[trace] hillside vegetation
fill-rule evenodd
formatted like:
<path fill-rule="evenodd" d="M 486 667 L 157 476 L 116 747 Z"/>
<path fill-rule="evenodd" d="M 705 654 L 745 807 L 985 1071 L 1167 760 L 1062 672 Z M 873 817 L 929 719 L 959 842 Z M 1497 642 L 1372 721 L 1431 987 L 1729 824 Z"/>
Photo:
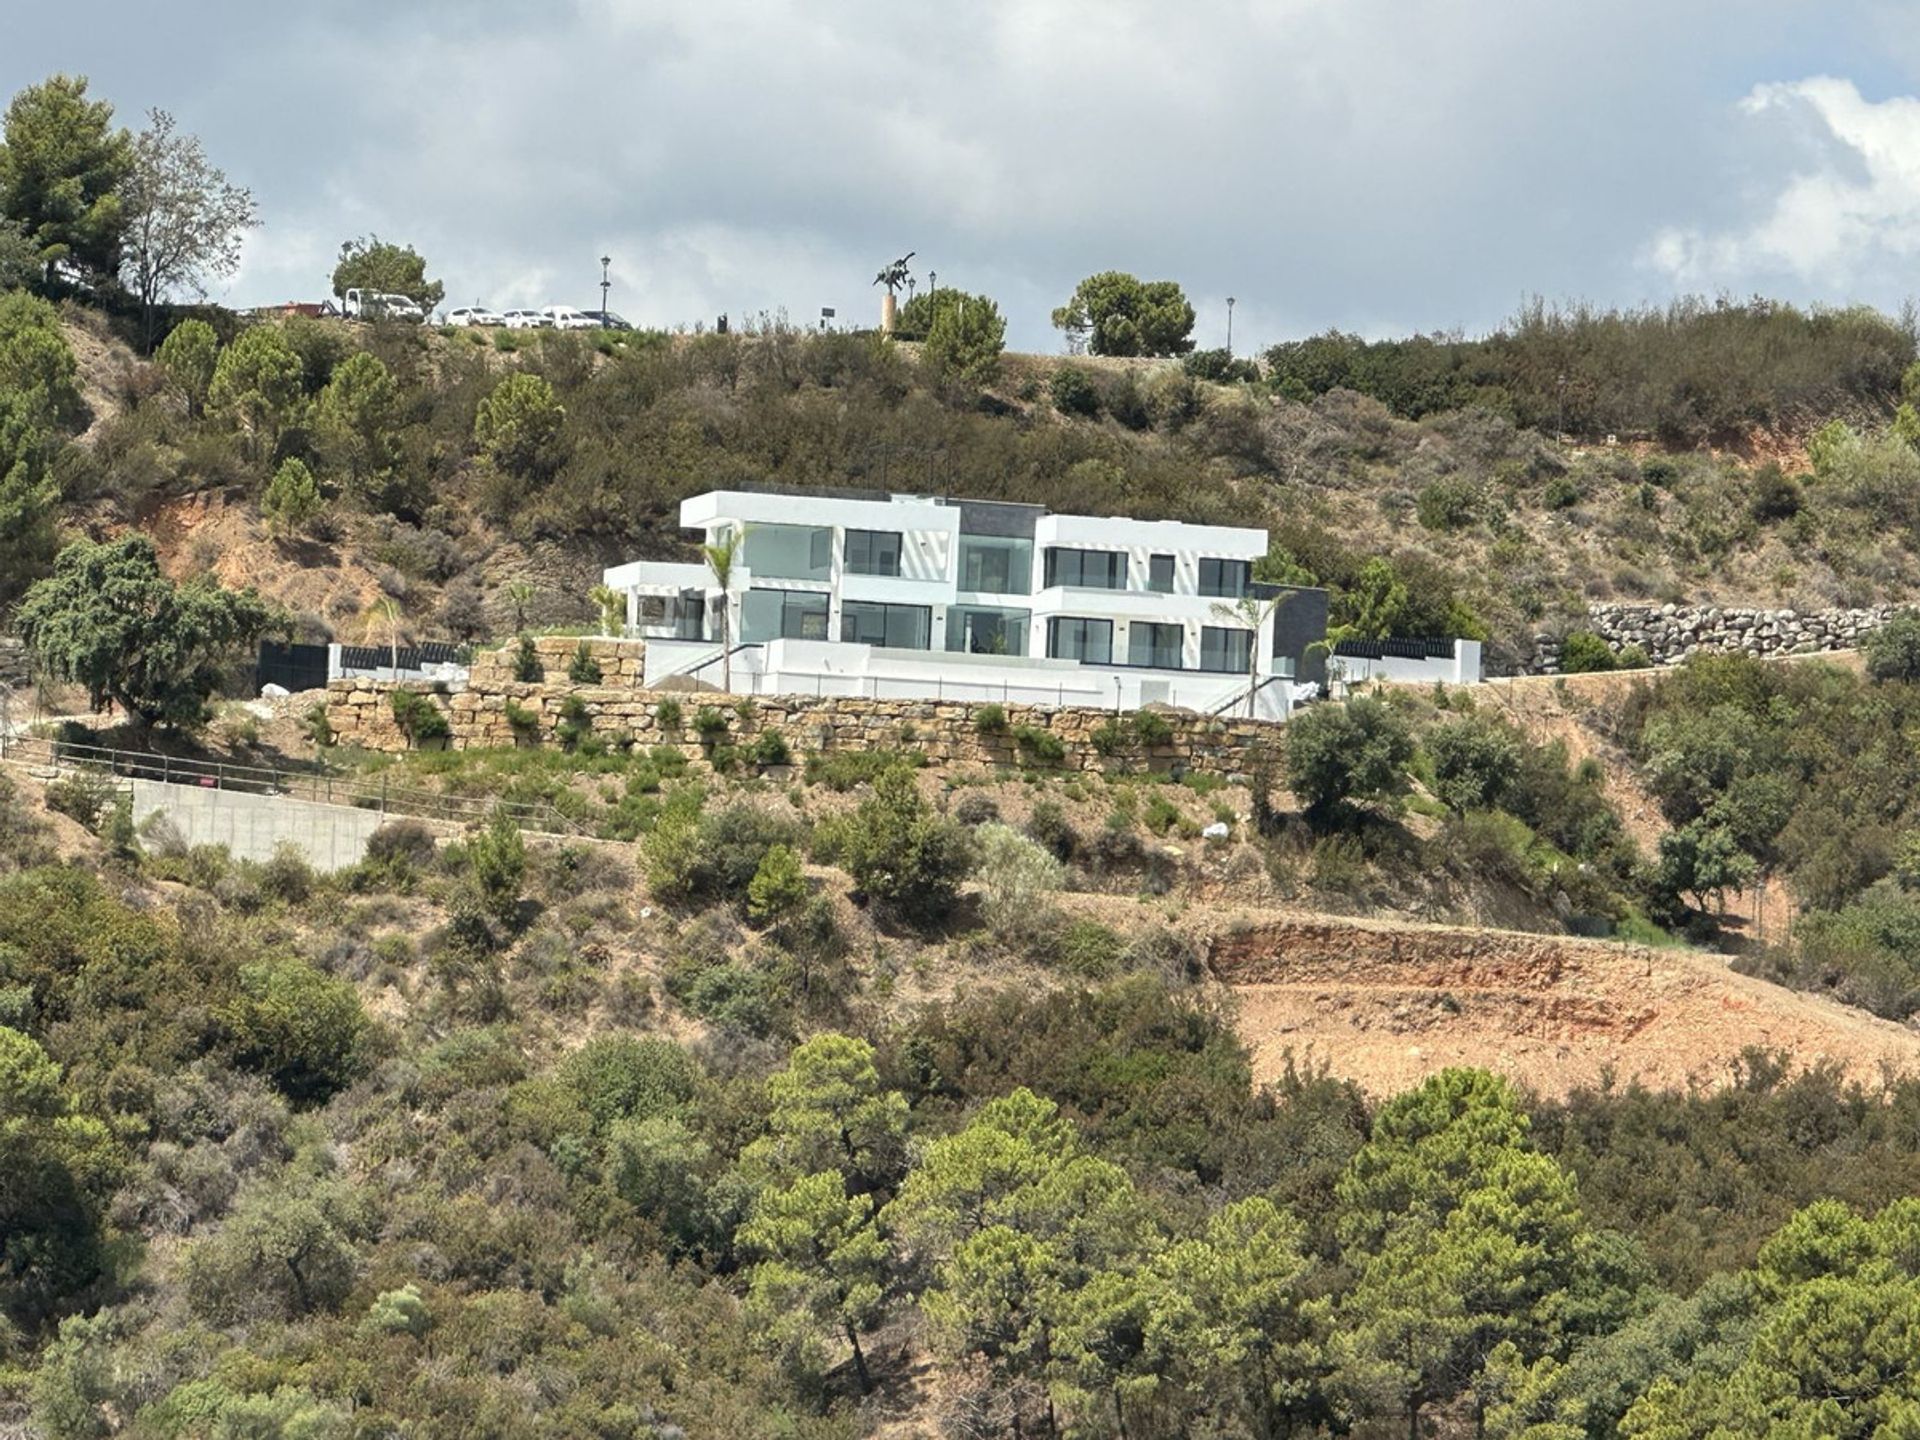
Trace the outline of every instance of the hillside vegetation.
<path fill-rule="evenodd" d="M 1533 631 L 1575 625 L 1587 599 L 1722 599 L 1813 607 L 1902 598 L 1915 579 L 1916 424 L 1899 396 L 1913 346 L 1907 330 L 1871 315 L 1807 315 L 1782 307 L 1695 307 L 1660 316 L 1531 317 L 1494 341 L 1367 346 L 1331 339 L 1278 348 L 1264 376 L 1216 382 L 1220 356 L 1129 362 L 1004 357 L 981 384 L 924 368 L 911 350 L 869 337 L 788 332 L 690 336 L 456 332 L 298 320 L 216 331 L 189 321 L 143 361 L 114 339 L 102 317 L 68 304 L 57 327 L 39 301 L 10 299 L 8 333 L 58 337 L 51 392 L 11 484 L 35 500 L 7 525 L 24 579 L 49 559 L 56 525 L 97 531 L 134 523 L 154 533 L 175 567 L 256 579 L 290 607 L 304 635 L 361 638 L 369 609 L 391 599 L 412 634 L 463 639 L 589 619 L 588 588 L 611 559 L 688 554 L 674 527 L 677 501 L 706 488 L 737 483 L 871 487 L 1034 501 L 1065 510 L 1266 526 L 1275 537 L 1266 575 L 1329 584 L 1347 633 L 1485 635 L 1495 668 L 1523 660 Z M 1619 427 L 1621 444 L 1552 437 L 1539 376 L 1568 374 L 1568 431 Z M 1446 383 L 1427 393 L 1411 380 L 1434 355 L 1447 355 Z M 0 392 L 46 384 L 0 371 Z M 1661 418 L 1684 400 L 1699 428 Z"/>

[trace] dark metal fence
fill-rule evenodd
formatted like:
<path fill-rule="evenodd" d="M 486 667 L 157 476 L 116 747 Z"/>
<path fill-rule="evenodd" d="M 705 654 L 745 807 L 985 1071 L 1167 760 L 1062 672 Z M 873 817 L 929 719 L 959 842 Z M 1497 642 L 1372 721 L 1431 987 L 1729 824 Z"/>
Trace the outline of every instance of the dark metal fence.
<path fill-rule="evenodd" d="M 327 645 L 287 644 L 270 641 L 261 641 L 255 669 L 255 691 L 271 682 L 295 693 L 325 686 L 329 677 Z"/>
<path fill-rule="evenodd" d="M 1393 658 L 1420 660 L 1452 658 L 1457 643 L 1452 638 L 1387 638 L 1378 640 L 1349 639 L 1336 642 L 1333 653 L 1340 657 L 1375 660 Z"/>

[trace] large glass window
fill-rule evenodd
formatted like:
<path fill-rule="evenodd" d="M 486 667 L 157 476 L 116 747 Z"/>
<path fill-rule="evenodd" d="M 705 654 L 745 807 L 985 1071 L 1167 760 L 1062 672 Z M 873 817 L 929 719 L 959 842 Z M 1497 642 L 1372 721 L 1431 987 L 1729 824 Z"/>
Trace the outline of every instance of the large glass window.
<path fill-rule="evenodd" d="M 1239 628 L 1206 626 L 1202 628 L 1200 668 L 1206 671 L 1247 674 L 1254 632 Z"/>
<path fill-rule="evenodd" d="M 1181 668 L 1183 663 L 1184 627 L 1178 624 L 1135 621 L 1129 625 L 1128 661 L 1130 665 L 1174 669 Z"/>
<path fill-rule="evenodd" d="M 930 607 L 845 600 L 841 608 L 841 641 L 891 648 L 924 650 L 930 648 Z"/>
<path fill-rule="evenodd" d="M 1175 556 L 1168 554 L 1155 554 L 1150 556 L 1149 567 L 1148 590 L 1159 593 L 1172 593 L 1175 587 Z"/>
<path fill-rule="evenodd" d="M 831 579 L 832 529 L 823 527 L 754 523 L 746 527 L 742 558 L 744 565 L 758 578 L 825 580 Z"/>
<path fill-rule="evenodd" d="M 1247 594 L 1251 580 L 1251 561 L 1201 558 L 1198 567 L 1198 593 L 1203 596 L 1227 598 L 1239 598 Z"/>
<path fill-rule="evenodd" d="M 828 640 L 829 596 L 823 592 L 803 592 L 754 587 L 742 597 L 739 642 L 758 643 L 780 638 Z"/>
<path fill-rule="evenodd" d="M 898 532 L 849 529 L 845 532 L 844 549 L 845 568 L 850 573 L 862 575 L 900 576 L 901 570 L 902 534 Z"/>
<path fill-rule="evenodd" d="M 957 588 L 964 592 L 1026 595 L 1031 593 L 1032 543 L 1030 539 L 961 535 L 959 545 L 959 569 Z"/>
<path fill-rule="evenodd" d="M 951 652 L 977 654 L 1023 656 L 1027 654 L 1031 612 L 1027 610 L 960 606 L 948 607 L 946 649 Z"/>
<path fill-rule="evenodd" d="M 1112 659 L 1112 621 L 1071 617 L 1059 617 L 1048 620 L 1048 656 L 1099 664 L 1110 664 Z"/>
<path fill-rule="evenodd" d="M 1128 558 L 1125 552 L 1118 552 L 1049 547 L 1045 556 L 1045 582 L 1047 586 L 1064 586 L 1124 590 L 1128 582 Z"/>

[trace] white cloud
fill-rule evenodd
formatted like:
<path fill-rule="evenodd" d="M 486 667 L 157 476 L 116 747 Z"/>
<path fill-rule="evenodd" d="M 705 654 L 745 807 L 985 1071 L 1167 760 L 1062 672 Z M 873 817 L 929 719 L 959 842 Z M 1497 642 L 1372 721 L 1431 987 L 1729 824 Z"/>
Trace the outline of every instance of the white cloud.
<path fill-rule="evenodd" d="M 1737 106 L 1744 123 L 1777 119 L 1805 162 L 1773 181 L 1760 213 L 1748 223 L 1724 229 L 1672 226 L 1658 230 L 1643 252 L 1644 262 L 1684 286 L 1738 286 L 1787 275 L 1831 289 L 1873 278 L 1876 268 L 1920 254 L 1920 98 L 1905 95 L 1871 102 L 1847 79 L 1822 76 L 1755 87 Z"/>

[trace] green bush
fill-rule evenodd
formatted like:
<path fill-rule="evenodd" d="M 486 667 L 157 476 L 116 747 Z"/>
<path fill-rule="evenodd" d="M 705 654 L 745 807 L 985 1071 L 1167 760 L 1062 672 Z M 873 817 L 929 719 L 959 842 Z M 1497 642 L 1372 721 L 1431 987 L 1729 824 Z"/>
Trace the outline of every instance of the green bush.
<path fill-rule="evenodd" d="M 844 837 L 842 863 L 862 893 L 883 910 L 912 923 L 929 924 L 944 920 L 957 900 L 959 886 L 972 869 L 974 859 L 973 834 L 957 822 L 934 814 L 921 795 L 910 771 L 895 768 L 885 772 L 874 782 L 874 793 L 860 804 Z"/>
<path fill-rule="evenodd" d="M 1110 757 L 1118 753 L 1125 743 L 1126 732 L 1116 719 L 1108 719 L 1089 731 L 1089 740 L 1096 752 L 1103 757 Z"/>
<path fill-rule="evenodd" d="M 484 912 L 501 923 L 510 923 L 517 918 L 526 868 L 526 856 L 523 838 L 517 825 L 504 811 L 496 810 L 489 822 L 469 843 L 466 851 L 470 873 Z"/>
<path fill-rule="evenodd" d="M 810 785 L 819 785 L 836 792 L 844 792 L 863 784 L 870 784 L 891 770 L 920 768 L 927 762 L 920 752 L 885 748 L 863 750 L 839 750 L 808 756 L 805 768 L 805 780 Z"/>
<path fill-rule="evenodd" d="M 1871 634 L 1862 645 L 1868 671 L 1875 680 L 1913 681 L 1920 678 L 1920 611 L 1906 609 L 1898 612 L 1880 629 Z"/>
<path fill-rule="evenodd" d="M 775 844 L 767 850 L 748 885 L 747 908 L 750 918 L 764 924 L 777 924 L 798 912 L 811 894 L 797 850 L 787 844 Z"/>
<path fill-rule="evenodd" d="M 1592 631 L 1578 630 L 1570 633 L 1563 639 L 1560 661 L 1560 669 L 1567 674 L 1605 672 L 1617 669 L 1618 659 L 1604 639 Z"/>
<path fill-rule="evenodd" d="M 705 704 L 697 710 L 693 722 L 693 729 L 701 743 L 710 745 L 716 743 L 720 737 L 728 733 L 729 725 L 725 713 L 716 707 Z"/>
<path fill-rule="evenodd" d="M 679 732 L 683 723 L 682 709 L 679 701 L 670 696 L 658 701 L 655 707 L 655 721 L 663 734 L 674 734 Z"/>
<path fill-rule="evenodd" d="M 792 820 L 743 801 L 716 811 L 698 812 L 679 805 L 664 813 L 643 845 L 643 859 L 650 889 L 657 898 L 672 904 L 727 902 L 742 906 L 748 904 L 750 884 L 775 845 L 797 850 L 802 840 L 800 827 Z"/>
<path fill-rule="evenodd" d="M 1157 793 L 1148 798 L 1142 819 L 1147 829 L 1157 836 L 1164 836 L 1180 818 L 1180 811 L 1163 795 Z"/>
<path fill-rule="evenodd" d="M 784 736 L 779 730 L 762 730 L 755 738 L 750 750 L 754 763 L 761 767 L 784 766 L 791 763 L 791 751 Z"/>
<path fill-rule="evenodd" d="M 1134 738 L 1142 747 L 1151 749 L 1171 742 L 1173 731 L 1172 724 L 1157 712 L 1143 709 L 1134 712 L 1131 721 Z"/>
<path fill-rule="evenodd" d="M 47 782 L 44 792 L 47 809 L 69 816 L 90 831 L 97 827 L 103 814 L 114 800 L 114 784 L 109 776 L 92 771 L 76 771 Z"/>
<path fill-rule="evenodd" d="M 1098 415 L 1101 406 L 1099 390 L 1092 377 L 1084 368 L 1064 364 L 1054 372 L 1049 388 L 1053 405 L 1062 414 L 1091 418 Z"/>
<path fill-rule="evenodd" d="M 302 1103 L 320 1103 L 350 1082 L 359 1071 L 361 1046 L 369 1026 L 354 987 L 300 961 L 283 957 L 242 966 L 237 977 L 237 994 L 216 1013 L 229 1038 L 236 1063 L 266 1075 L 289 1099 Z"/>
<path fill-rule="evenodd" d="M 980 706 L 974 711 L 972 723 L 976 733 L 982 736 L 996 736 L 1005 734 L 1008 728 L 1008 720 L 1004 707 L 996 703 L 989 703 Z"/>
<path fill-rule="evenodd" d="M 601 748 L 593 730 L 592 717 L 586 702 L 579 695 L 569 694 L 562 701 L 559 718 L 555 728 L 555 736 L 566 753 L 589 752 L 597 753 Z"/>
<path fill-rule="evenodd" d="M 1501 804 L 1515 778 L 1522 741 L 1505 723 L 1476 717 L 1437 727 L 1426 737 L 1425 746 L 1435 774 L 1434 794 L 1455 812 L 1491 809 Z"/>
<path fill-rule="evenodd" d="M 1421 490 L 1416 499 L 1416 516 L 1422 526 L 1433 531 L 1450 531 L 1463 529 L 1480 521 L 1483 501 L 1481 487 L 1476 483 L 1463 477 L 1449 477 L 1433 482 Z"/>
<path fill-rule="evenodd" d="M 1041 800 L 1033 806 L 1026 829 L 1029 834 L 1063 862 L 1072 860 L 1080 847 L 1080 838 L 1066 817 L 1063 808 L 1054 800 Z"/>
<path fill-rule="evenodd" d="M 687 1104 L 695 1092 L 700 1073 L 692 1057 L 680 1046 L 668 1040 L 614 1035 L 597 1037 L 569 1054 L 559 1067 L 558 1077 L 576 1099 L 599 1131 L 620 1120 L 670 1114 Z"/>
<path fill-rule="evenodd" d="M 452 732 L 447 716 L 424 694 L 410 689 L 396 689 L 390 693 L 389 703 L 395 722 L 412 746 L 417 749 L 448 738 Z"/>
<path fill-rule="evenodd" d="M 507 697 L 503 703 L 503 713 L 510 727 L 519 738 L 526 738 L 535 734 L 539 728 L 540 718 L 538 711 L 521 704 L 511 697 Z"/>
<path fill-rule="evenodd" d="M 1285 753 L 1289 783 L 1311 817 L 1322 822 L 1349 820 L 1357 807 L 1376 805 L 1396 799 L 1407 789 L 1407 767 L 1414 753 L 1413 739 L 1402 717 L 1383 701 L 1366 696 L 1341 704 L 1310 705 L 1285 726 Z"/>
<path fill-rule="evenodd" d="M 544 667 L 539 657 L 535 643 L 530 636 L 523 634 L 519 637 L 513 664 L 513 676 L 518 683 L 533 684 L 541 682 L 544 678 Z"/>
<path fill-rule="evenodd" d="M 591 655 L 587 641 L 582 639 L 577 646 L 568 666 L 568 679 L 575 684 L 585 686 L 597 686 L 602 683 L 603 673 L 598 661 Z"/>
<path fill-rule="evenodd" d="M 1066 751 L 1065 745 L 1061 738 L 1050 731 L 1033 725 L 1021 725 L 1011 733 L 1024 763 L 1036 766 L 1058 766 L 1064 762 Z"/>

